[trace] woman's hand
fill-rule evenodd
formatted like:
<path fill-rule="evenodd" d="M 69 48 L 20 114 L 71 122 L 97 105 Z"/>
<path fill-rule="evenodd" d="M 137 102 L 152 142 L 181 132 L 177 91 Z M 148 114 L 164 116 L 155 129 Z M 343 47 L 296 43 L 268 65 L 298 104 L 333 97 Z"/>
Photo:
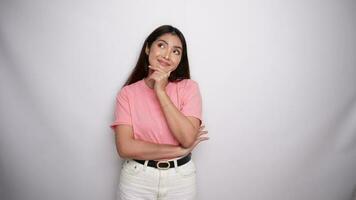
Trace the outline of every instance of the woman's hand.
<path fill-rule="evenodd" d="M 202 125 L 199 129 L 199 132 L 196 139 L 194 143 L 191 147 L 187 148 L 182 148 L 182 152 L 183 156 L 186 156 L 187 155 L 201 142 L 209 139 L 208 135 L 208 131 L 204 130 L 205 126 L 206 125 Z"/>
<path fill-rule="evenodd" d="M 167 86 L 168 82 L 168 77 L 169 77 L 172 70 L 171 68 L 165 69 L 159 66 L 155 67 L 150 65 L 148 67 L 153 70 L 153 72 L 148 78 L 149 81 L 150 79 L 154 80 L 154 89 L 156 92 L 159 91 L 165 91 L 165 87 Z"/>

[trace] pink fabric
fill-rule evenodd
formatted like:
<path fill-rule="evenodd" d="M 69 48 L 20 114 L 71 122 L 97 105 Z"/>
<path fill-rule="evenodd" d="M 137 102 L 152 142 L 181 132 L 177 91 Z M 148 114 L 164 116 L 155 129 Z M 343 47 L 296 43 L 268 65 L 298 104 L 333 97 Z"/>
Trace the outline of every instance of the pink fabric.
<path fill-rule="evenodd" d="M 110 126 L 113 130 L 116 125 L 123 124 L 132 125 L 135 139 L 161 144 L 170 144 L 177 145 L 179 144 L 170 131 L 161 108 L 158 100 L 153 89 L 149 88 L 145 83 L 143 79 L 139 81 L 124 87 L 118 92 L 116 99 L 115 121 Z M 202 120 L 202 100 L 198 84 L 194 81 L 190 79 L 185 79 L 177 83 L 169 82 L 166 87 L 166 91 L 171 100 L 178 109 L 186 116 L 192 116 Z"/>

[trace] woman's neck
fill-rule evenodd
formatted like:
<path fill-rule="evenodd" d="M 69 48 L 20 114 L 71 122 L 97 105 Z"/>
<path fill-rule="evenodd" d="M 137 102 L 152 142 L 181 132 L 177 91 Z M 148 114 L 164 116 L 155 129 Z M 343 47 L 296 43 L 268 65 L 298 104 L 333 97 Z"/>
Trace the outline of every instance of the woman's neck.
<path fill-rule="evenodd" d="M 145 80 L 144 81 L 147 86 L 152 89 L 154 88 L 154 80 L 150 79 L 149 81 L 147 77 L 143 79 Z"/>
<path fill-rule="evenodd" d="M 149 70 L 149 72 L 147 76 L 147 77 L 144 78 L 144 81 L 147 86 L 152 89 L 154 88 L 154 80 L 150 79 L 149 81 L 148 78 L 153 72 L 150 68 Z"/>

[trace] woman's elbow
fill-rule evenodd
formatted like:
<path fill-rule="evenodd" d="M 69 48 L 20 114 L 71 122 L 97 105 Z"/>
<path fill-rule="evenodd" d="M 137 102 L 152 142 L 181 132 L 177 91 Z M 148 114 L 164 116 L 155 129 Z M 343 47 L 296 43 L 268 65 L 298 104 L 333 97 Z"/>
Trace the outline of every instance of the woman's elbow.
<path fill-rule="evenodd" d="M 184 141 L 186 142 L 182 142 L 181 145 L 182 147 L 187 149 L 193 146 L 194 142 L 195 141 Z"/>
<path fill-rule="evenodd" d="M 130 157 L 128 153 L 124 151 L 120 150 L 118 150 L 118 152 L 119 156 L 123 159 L 128 159 Z"/>
<path fill-rule="evenodd" d="M 117 151 L 119 156 L 124 159 L 126 159 L 128 156 L 127 152 L 122 149 L 123 148 L 117 147 Z"/>
<path fill-rule="evenodd" d="M 181 146 L 184 148 L 189 148 L 193 146 L 196 140 L 196 134 L 194 133 L 195 134 L 191 134 L 182 141 L 181 142 Z"/>
<path fill-rule="evenodd" d="M 124 159 L 128 159 L 131 158 L 133 153 L 130 148 L 128 148 L 124 145 L 117 144 L 116 147 L 117 145 L 117 151 L 120 157 Z"/>

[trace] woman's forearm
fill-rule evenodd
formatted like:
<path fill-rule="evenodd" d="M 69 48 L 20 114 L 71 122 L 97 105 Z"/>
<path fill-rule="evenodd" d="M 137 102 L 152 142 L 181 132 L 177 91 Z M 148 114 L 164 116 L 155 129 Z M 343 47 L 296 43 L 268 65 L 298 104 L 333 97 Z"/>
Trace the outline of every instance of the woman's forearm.
<path fill-rule="evenodd" d="M 160 103 L 161 108 L 164 114 L 169 127 L 174 136 L 180 143 L 183 147 L 187 148 L 191 146 L 194 142 L 198 132 L 198 129 L 192 124 L 188 118 L 181 113 L 173 103 L 167 94 L 164 90 L 160 91 L 156 91 L 156 95 Z"/>
<path fill-rule="evenodd" d="M 117 140 L 117 149 L 120 156 L 120 157 L 124 158 L 146 160 L 162 160 L 174 158 L 182 156 L 186 153 L 186 149 L 185 149 L 180 146 L 171 145 L 165 144 L 157 144 L 143 141 L 134 139 L 129 139 L 124 142 L 120 143 Z"/>

